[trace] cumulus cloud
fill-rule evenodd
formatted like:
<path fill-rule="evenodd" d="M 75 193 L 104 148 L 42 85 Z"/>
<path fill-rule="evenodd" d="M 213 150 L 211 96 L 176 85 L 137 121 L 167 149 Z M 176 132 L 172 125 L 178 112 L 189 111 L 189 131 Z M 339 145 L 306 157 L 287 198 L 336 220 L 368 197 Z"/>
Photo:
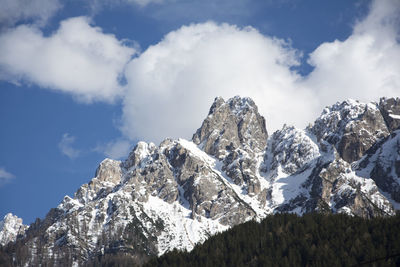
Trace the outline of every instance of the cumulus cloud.
<path fill-rule="evenodd" d="M 209 22 L 182 27 L 166 35 L 160 43 L 147 49 L 140 57 L 134 59 L 127 65 L 126 74 L 128 90 L 124 99 L 123 116 L 123 131 L 126 136 L 155 141 L 159 141 L 164 137 L 182 137 L 190 138 L 205 117 L 215 96 L 231 97 L 235 95 L 250 96 L 256 101 L 262 113 L 266 115 L 269 128 L 276 129 L 284 122 L 292 123 L 301 122 L 309 115 L 294 111 L 302 109 L 305 102 L 311 107 L 303 112 L 310 112 L 313 102 L 309 92 L 293 86 L 301 77 L 289 69 L 298 64 L 299 54 L 283 40 L 264 36 L 252 27 L 240 28 L 232 25 Z"/>
<path fill-rule="evenodd" d="M 298 127 L 304 127 L 315 119 L 324 107 L 347 98 L 352 98 L 368 101 L 376 100 L 381 96 L 400 96 L 400 51 L 398 26 L 400 2 L 393 0 L 373 1 L 370 12 L 367 17 L 355 24 L 353 32 L 346 40 L 323 43 L 309 56 L 309 63 L 315 68 L 310 74 L 304 77 L 293 71 L 292 67 L 297 65 L 300 55 L 283 40 L 264 36 L 252 27 L 242 28 L 225 24 L 216 24 L 211 22 L 186 26 L 166 35 L 162 41 L 147 50 L 128 64 L 126 71 L 128 86 L 127 94 L 124 99 L 122 131 L 126 136 L 155 141 L 159 141 L 165 137 L 190 137 L 206 115 L 213 98 L 218 95 L 227 98 L 237 95 L 252 97 L 258 105 L 261 113 L 266 117 L 269 132 L 280 128 L 283 123 L 293 124 Z"/>
<path fill-rule="evenodd" d="M 11 180 L 15 178 L 16 177 L 12 174 L 6 171 L 4 168 L 0 167 L 0 186 L 3 185 Z"/>
<path fill-rule="evenodd" d="M 62 21 L 59 29 L 49 37 L 45 37 L 39 29 L 34 26 L 22 25 L 7 31 L 0 36 L 0 78 L 16 82 L 31 82 L 46 88 L 71 93 L 80 100 L 89 102 L 95 100 L 101 100 L 111 102 L 123 92 L 120 80 L 126 64 L 137 51 L 133 48 L 128 46 L 111 34 L 104 34 L 100 28 L 91 26 L 87 17 L 77 17 Z"/>
<path fill-rule="evenodd" d="M 332 42 L 322 44 L 310 55 L 309 63 L 316 68 L 305 79 L 301 84 L 313 91 L 322 105 L 328 105 L 333 101 L 351 98 L 367 101 L 377 100 L 382 96 L 400 96 L 400 46 L 399 42 L 400 26 L 400 2 L 395 0 L 382 0 L 372 2 L 370 13 L 365 19 L 355 24 L 353 33 L 350 37 L 343 41 L 336 40 Z"/>
<path fill-rule="evenodd" d="M 43 24 L 59 10 L 62 6 L 59 0 L 0 0 L 0 29 L 4 27 L 11 26 L 18 22 L 23 21 L 33 21 L 41 25 Z"/>
<path fill-rule="evenodd" d="M 67 133 L 66 133 L 64 134 L 63 134 L 62 138 L 58 145 L 59 148 L 62 154 L 63 154 L 71 159 L 74 159 L 78 157 L 81 153 L 81 151 L 72 147 L 76 139 L 75 137 Z"/>
<path fill-rule="evenodd" d="M 62 22 L 59 30 L 49 37 L 44 37 L 38 29 L 31 26 L 20 26 L 1 35 L 0 44 L 0 76 L 17 81 L 27 81 L 72 94 L 86 101 L 100 100 L 109 101 L 118 97 L 122 98 L 123 112 L 121 130 L 123 134 L 122 139 L 109 143 L 103 150 L 107 155 L 115 157 L 127 153 L 128 141 L 140 139 L 157 142 L 166 137 L 181 137 L 190 138 L 205 117 L 215 96 L 231 97 L 237 95 L 252 97 L 259 107 L 260 112 L 266 117 L 267 127 L 270 132 L 279 128 L 285 123 L 303 127 L 316 118 L 324 106 L 349 97 L 366 101 L 376 100 L 381 96 L 400 96 L 400 63 L 399 26 L 400 2 L 396 0 L 372 1 L 369 15 L 355 23 L 352 34 L 346 40 L 323 43 L 309 55 L 308 61 L 315 69 L 305 77 L 295 71 L 302 55 L 286 41 L 264 35 L 252 27 L 243 28 L 232 25 L 210 22 L 184 26 L 168 34 L 158 43 L 146 49 L 142 54 L 138 55 L 135 49 L 127 46 L 112 35 L 104 34 L 99 28 L 91 26 L 86 18 L 74 18 Z M 125 75 L 126 85 L 122 87 L 119 81 L 121 75 Z"/>

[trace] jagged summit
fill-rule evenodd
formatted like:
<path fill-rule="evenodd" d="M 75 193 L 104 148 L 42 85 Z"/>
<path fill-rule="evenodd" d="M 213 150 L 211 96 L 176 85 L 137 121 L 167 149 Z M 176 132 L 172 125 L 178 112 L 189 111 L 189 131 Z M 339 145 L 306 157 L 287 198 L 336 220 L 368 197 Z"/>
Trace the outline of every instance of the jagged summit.
<path fill-rule="evenodd" d="M 319 140 L 323 139 L 331 144 L 335 146 L 342 158 L 349 163 L 360 159 L 365 152 L 380 139 L 385 137 L 390 134 L 387 126 L 378 106 L 376 103 L 371 103 L 365 104 L 358 101 L 351 100 L 347 100 L 339 104 L 339 102 L 332 106 L 324 109 L 321 115 L 314 123 L 311 130 Z"/>
<path fill-rule="evenodd" d="M 206 153 L 220 158 L 226 156 L 226 149 L 233 150 L 239 148 L 249 151 L 259 152 L 264 150 L 268 136 L 265 120 L 258 112 L 258 109 L 253 100 L 249 98 L 243 98 L 236 96 L 225 102 L 222 97 L 217 97 L 211 107 L 208 115 L 200 127 L 193 136 L 192 140 L 196 144 L 201 145 Z"/>
<path fill-rule="evenodd" d="M 70 259 L 69 265 L 82 265 L 95 258 L 114 253 L 124 253 L 132 256 L 139 265 L 148 255 L 160 255 L 175 248 L 191 250 L 197 243 L 205 241 L 209 236 L 249 220 L 259 220 L 274 212 L 294 212 L 300 214 L 308 212 L 343 213 L 365 217 L 392 216 L 400 206 L 399 190 L 400 186 L 400 134 L 396 127 L 397 120 L 400 116 L 400 101 L 396 99 L 383 99 L 378 103 L 365 104 L 351 99 L 326 108 L 310 127 L 304 130 L 286 125 L 268 137 L 265 120 L 258 112 L 257 105 L 250 99 L 237 96 L 226 101 L 220 97 L 216 98 L 207 117 L 193 136 L 193 141 L 165 139 L 158 147 L 152 143 L 139 142 L 124 162 L 107 159 L 101 162 L 93 179 L 79 188 L 73 198 L 66 196 L 60 204 L 49 212 L 44 220 L 38 221 L 26 231 L 26 235 L 21 241 L 28 256 L 17 255 L 22 265 L 64 264 L 63 259 Z"/>

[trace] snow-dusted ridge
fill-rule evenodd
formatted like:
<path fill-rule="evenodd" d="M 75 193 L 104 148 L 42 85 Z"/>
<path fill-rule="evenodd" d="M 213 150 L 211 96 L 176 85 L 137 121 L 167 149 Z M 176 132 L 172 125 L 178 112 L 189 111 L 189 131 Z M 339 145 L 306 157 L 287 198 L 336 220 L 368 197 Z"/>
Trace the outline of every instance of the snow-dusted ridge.
<path fill-rule="evenodd" d="M 130 254 L 137 260 L 149 255 L 160 255 L 173 249 L 189 250 L 212 235 L 249 220 L 260 220 L 269 214 L 277 212 L 293 212 L 299 214 L 316 211 L 337 213 L 341 212 L 366 217 L 393 215 L 400 206 L 396 197 L 398 190 L 388 192 L 387 183 L 399 182 L 400 164 L 399 131 L 393 130 L 396 124 L 387 119 L 400 115 L 393 101 L 385 100 L 379 105 L 375 103 L 365 104 L 350 100 L 327 107 L 313 125 L 304 130 L 286 125 L 268 137 L 264 119 L 251 99 L 235 97 L 226 101 L 221 98 L 216 98 L 206 119 L 190 141 L 183 139 L 174 140 L 166 139 L 158 147 L 152 143 L 139 142 L 124 162 L 106 159 L 100 164 L 93 179 L 79 188 L 73 197 L 66 196 L 56 209 L 51 210 L 44 220 L 33 227 L 23 241 L 31 256 L 24 261 L 27 266 L 50 261 L 57 265 L 62 264 L 62 260 L 73 255 L 72 264 L 80 265 L 98 256 L 117 251 Z M 381 115 L 390 108 L 389 116 Z M 377 173 L 383 174 L 377 179 Z M 47 240 L 44 244 L 39 240 Z"/>

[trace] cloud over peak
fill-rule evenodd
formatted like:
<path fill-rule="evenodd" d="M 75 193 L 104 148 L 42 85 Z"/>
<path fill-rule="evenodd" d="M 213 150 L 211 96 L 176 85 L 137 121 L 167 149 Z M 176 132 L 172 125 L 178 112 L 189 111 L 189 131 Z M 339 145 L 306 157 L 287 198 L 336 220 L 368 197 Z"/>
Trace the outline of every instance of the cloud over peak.
<path fill-rule="evenodd" d="M 369 14 L 355 24 L 351 35 L 346 40 L 321 43 L 308 57 L 308 61 L 314 68 L 308 75 L 302 76 L 293 67 L 298 66 L 302 55 L 285 40 L 264 35 L 252 27 L 240 27 L 223 23 L 208 22 L 183 26 L 169 33 L 158 43 L 149 47 L 141 54 L 112 35 L 103 33 L 100 28 L 92 26 L 86 17 L 71 18 L 62 22 L 58 31 L 46 37 L 34 26 L 21 25 L 0 35 L 0 77 L 7 80 L 31 82 L 43 87 L 69 93 L 81 100 L 89 102 L 98 100 L 108 102 L 121 97 L 123 113 L 121 123 L 122 138 L 108 144 L 106 150 L 113 155 L 125 153 L 122 148 L 130 140 L 142 139 L 157 142 L 166 137 L 181 137 L 190 138 L 207 114 L 208 108 L 215 96 L 227 98 L 237 95 L 252 97 L 257 104 L 261 113 L 266 117 L 267 127 L 270 132 L 279 128 L 285 123 L 301 127 L 314 120 L 324 106 L 350 97 L 365 101 L 377 100 L 381 96 L 400 96 L 400 61 L 399 26 L 400 2 L 396 0 L 376 0 L 371 3 Z M 120 77 L 126 78 L 126 84 L 121 86 Z"/>
<path fill-rule="evenodd" d="M 286 109 L 289 105 L 293 108 L 300 108 L 298 100 L 306 100 L 308 96 L 307 92 L 293 87 L 294 82 L 301 77 L 289 69 L 293 66 L 298 65 L 298 53 L 283 40 L 264 36 L 255 29 L 251 27 L 240 28 L 232 25 L 209 22 L 185 26 L 166 35 L 160 43 L 150 47 L 137 58 L 133 59 L 128 65 L 125 74 L 127 78 L 127 93 L 124 99 L 123 131 L 128 136 L 134 136 L 160 142 L 161 136 L 168 137 L 175 137 L 182 136 L 189 138 L 207 114 L 208 108 L 215 96 L 222 96 L 226 98 L 236 95 L 250 96 L 256 100 L 261 110 L 266 114 L 269 125 L 275 128 L 279 126 L 278 118 L 291 122 L 302 119 L 294 114 L 288 114 L 282 118 L 282 110 Z M 286 100 L 289 104 L 285 107 L 276 104 Z M 289 94 L 294 97 L 285 100 Z"/>
<path fill-rule="evenodd" d="M 164 137 L 190 137 L 206 115 L 209 106 L 215 96 L 231 97 L 235 95 L 251 96 L 258 105 L 261 113 L 266 117 L 268 131 L 276 130 L 286 123 L 302 127 L 316 118 L 323 107 L 348 98 L 353 98 L 365 101 L 373 101 L 382 96 L 400 96 L 400 61 L 399 26 L 400 2 L 395 0 L 372 1 L 368 16 L 354 24 L 353 32 L 346 40 L 323 43 L 310 54 L 308 62 L 315 68 L 306 77 L 294 72 L 292 67 L 298 65 L 300 54 L 283 40 L 263 35 L 251 27 L 241 28 L 231 25 L 210 22 L 185 26 L 168 34 L 157 44 L 150 47 L 139 56 L 131 61 L 126 69 L 127 91 L 123 104 L 123 129 L 124 136 L 159 141 Z"/>

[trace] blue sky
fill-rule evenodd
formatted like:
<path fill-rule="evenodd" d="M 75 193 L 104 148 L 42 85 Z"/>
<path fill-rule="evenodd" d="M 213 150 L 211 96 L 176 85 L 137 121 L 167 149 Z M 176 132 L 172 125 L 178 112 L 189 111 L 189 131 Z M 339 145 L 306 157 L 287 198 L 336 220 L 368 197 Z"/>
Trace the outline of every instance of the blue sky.
<path fill-rule="evenodd" d="M 72 196 L 78 187 L 92 178 L 99 163 L 106 157 L 123 159 L 138 140 L 158 143 L 165 137 L 179 137 L 190 138 L 206 115 L 215 96 L 231 97 L 238 94 L 252 97 L 267 120 L 267 128 L 270 133 L 287 123 L 302 127 L 316 118 L 324 106 L 349 98 L 375 102 L 382 96 L 400 96 L 400 38 L 399 34 L 400 2 L 395 0 L 372 1 L 356 0 L 329 1 L 271 0 L 266 1 L 238 0 L 203 1 L 159 0 L 102 0 L 84 1 L 32 0 L 29 5 L 22 0 L 0 0 L 0 124 L 0 217 L 11 211 L 29 224 L 37 217 L 43 218 L 49 209 L 56 206 L 66 194 Z"/>

